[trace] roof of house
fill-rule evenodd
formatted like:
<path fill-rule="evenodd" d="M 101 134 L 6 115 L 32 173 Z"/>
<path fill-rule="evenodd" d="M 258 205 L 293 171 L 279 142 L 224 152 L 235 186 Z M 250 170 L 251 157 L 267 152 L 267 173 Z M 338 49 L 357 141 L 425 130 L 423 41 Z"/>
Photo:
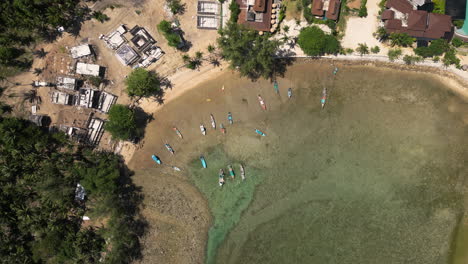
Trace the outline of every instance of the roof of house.
<path fill-rule="evenodd" d="M 323 16 L 324 14 L 323 5 L 323 1 L 321 0 L 313 0 L 311 11 L 312 14 L 318 16 Z"/>
<path fill-rule="evenodd" d="M 115 54 L 117 58 L 121 63 L 125 65 L 129 65 L 135 62 L 139 57 L 139 55 L 133 49 L 133 48 L 126 44 L 123 44 L 117 49 Z"/>
<path fill-rule="evenodd" d="M 427 11 L 419 10 L 415 10 L 411 11 L 408 17 L 407 26 L 408 30 L 417 31 L 423 31 L 426 29 L 427 23 L 428 14 Z"/>
<path fill-rule="evenodd" d="M 258 13 L 258 16 L 262 18 L 261 19 L 260 21 L 248 21 L 247 19 L 248 7 L 246 1 L 240 0 L 236 0 L 236 3 L 240 6 L 241 10 L 241 11 L 238 18 L 238 24 L 242 24 L 248 27 L 249 28 L 259 31 L 269 31 L 271 27 L 271 17 L 272 11 L 271 7 L 272 3 L 273 0 L 265 0 L 265 12 L 263 13 Z"/>
<path fill-rule="evenodd" d="M 400 30 L 402 28 L 402 24 L 401 20 L 395 19 L 389 19 L 391 20 L 387 20 L 385 24 L 387 30 Z"/>
<path fill-rule="evenodd" d="M 388 0 L 386 3 L 386 7 L 389 8 L 393 8 L 396 10 L 406 14 L 410 13 L 413 9 L 413 6 L 406 0 Z"/>
<path fill-rule="evenodd" d="M 70 49 L 72 57 L 72 58 L 76 59 L 81 57 L 90 55 L 91 53 L 91 49 L 89 45 L 88 44 L 84 44 L 82 45 L 73 47 Z"/>
<path fill-rule="evenodd" d="M 90 64 L 79 62 L 78 62 L 76 66 L 76 73 L 80 74 L 96 76 L 99 76 L 101 66 L 94 64 Z"/>
<path fill-rule="evenodd" d="M 430 13 L 428 17 L 428 25 L 423 37 L 428 38 L 435 39 L 445 37 L 445 35 L 451 32 L 452 28 L 451 17 L 447 15 Z"/>
<path fill-rule="evenodd" d="M 340 4 L 341 4 L 340 0 L 330 0 L 328 9 L 326 13 L 326 18 L 334 20 L 337 20 L 340 10 Z"/>
<path fill-rule="evenodd" d="M 255 4 L 254 4 L 253 8 L 255 12 L 261 12 L 261 13 L 265 12 L 266 4 L 267 1 L 265 0 L 255 0 Z"/>
<path fill-rule="evenodd" d="M 381 19 L 384 20 L 394 19 L 395 12 L 392 10 L 388 9 L 384 11 L 381 16 Z"/>

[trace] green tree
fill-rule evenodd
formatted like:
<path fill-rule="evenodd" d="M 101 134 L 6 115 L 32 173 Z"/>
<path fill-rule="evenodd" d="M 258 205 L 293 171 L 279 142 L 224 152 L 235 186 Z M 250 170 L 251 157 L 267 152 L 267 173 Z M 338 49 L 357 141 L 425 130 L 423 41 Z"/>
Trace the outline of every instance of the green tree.
<path fill-rule="evenodd" d="M 102 23 L 103 23 L 107 21 L 111 19 L 106 15 L 103 13 L 99 11 L 95 11 L 94 13 L 93 11 L 92 17 Z"/>
<path fill-rule="evenodd" d="M 335 54 L 339 52 L 340 48 L 340 44 L 334 36 L 326 34 L 319 28 L 315 26 L 310 26 L 312 27 L 303 28 L 300 33 L 297 42 L 306 55 L 313 56 L 318 56 L 326 54 Z"/>
<path fill-rule="evenodd" d="M 127 88 L 127 92 L 129 96 L 134 97 L 147 97 L 152 96 L 156 94 L 160 91 L 160 82 L 159 78 L 156 73 L 151 72 L 146 70 L 142 68 L 137 68 L 132 71 L 125 81 Z"/>
<path fill-rule="evenodd" d="M 362 0 L 361 3 L 360 8 L 358 14 L 359 17 L 367 17 L 368 14 L 366 6 L 367 0 Z"/>
<path fill-rule="evenodd" d="M 239 6 L 236 1 L 231 1 L 230 6 L 229 4 L 229 9 L 231 13 L 230 18 L 230 22 L 235 23 L 237 23 L 238 17 L 241 11 Z"/>
<path fill-rule="evenodd" d="M 181 37 L 173 28 L 170 22 L 166 21 L 167 20 L 162 20 L 158 25 L 157 27 L 160 32 L 164 35 L 168 42 L 168 45 L 172 47 L 178 48 L 178 49 L 183 47 L 183 41 Z"/>
<path fill-rule="evenodd" d="M 437 39 L 430 42 L 432 43 L 427 47 L 419 47 L 415 49 L 414 50 L 416 54 L 420 56 L 425 58 L 427 57 L 440 56 L 451 48 L 449 44 L 446 40 L 442 39 Z"/>
<path fill-rule="evenodd" d="M 442 61 L 445 66 L 454 65 L 457 67 L 461 66 L 460 65 L 460 60 L 456 55 L 456 50 L 453 48 L 451 48 L 445 53 L 443 58 Z"/>
<path fill-rule="evenodd" d="M 361 56 L 365 54 L 369 54 L 369 50 L 368 46 L 364 43 L 360 43 L 359 42 L 358 47 L 356 50 Z"/>
<path fill-rule="evenodd" d="M 453 38 L 452 41 L 452 45 L 455 47 L 459 47 L 463 45 L 464 44 L 463 40 L 462 40 L 458 38 Z"/>
<path fill-rule="evenodd" d="M 373 32 L 374 38 L 375 36 L 378 40 L 383 41 L 387 40 L 388 38 L 388 34 L 385 28 L 386 27 L 378 27 L 377 31 L 374 34 Z"/>
<path fill-rule="evenodd" d="M 391 33 L 389 37 L 391 44 L 392 47 L 396 46 L 400 46 L 405 47 L 410 46 L 414 43 L 415 39 L 407 34 L 405 33 Z"/>
<path fill-rule="evenodd" d="M 394 49 L 390 49 L 388 52 L 388 56 L 390 61 L 392 61 L 392 62 L 398 59 L 402 54 L 402 50 L 398 48 Z"/>
<path fill-rule="evenodd" d="M 182 15 L 185 11 L 185 4 L 182 4 L 180 0 L 166 0 L 167 5 L 169 8 L 172 14 L 175 15 L 179 14 Z"/>
<path fill-rule="evenodd" d="M 109 121 L 105 125 L 105 130 L 111 134 L 113 138 L 121 140 L 128 140 L 133 139 L 136 135 L 137 127 L 135 117 L 135 113 L 128 107 L 123 105 L 115 104 L 110 109 L 108 115 Z"/>
<path fill-rule="evenodd" d="M 379 53 L 380 51 L 380 50 L 379 46 L 375 46 L 371 48 L 370 51 L 375 54 Z"/>
<path fill-rule="evenodd" d="M 241 75 L 254 79 L 261 77 L 268 78 L 272 76 L 278 66 L 278 61 L 275 61 L 274 56 L 279 46 L 279 41 L 269 39 L 269 34 L 259 35 L 258 32 L 244 27 L 233 22 L 228 22 L 227 25 L 220 30 L 220 36 L 218 39 L 218 46 L 221 51 L 221 55 L 230 62 L 230 67 L 239 70 Z"/>

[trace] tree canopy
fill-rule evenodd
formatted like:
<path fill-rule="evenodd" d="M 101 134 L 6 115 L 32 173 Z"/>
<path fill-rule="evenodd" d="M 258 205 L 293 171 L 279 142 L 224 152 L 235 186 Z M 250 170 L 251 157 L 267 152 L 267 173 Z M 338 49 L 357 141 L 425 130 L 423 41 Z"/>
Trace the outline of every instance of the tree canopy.
<path fill-rule="evenodd" d="M 276 62 L 274 57 L 280 43 L 278 41 L 269 39 L 270 34 L 259 35 L 257 31 L 250 29 L 231 21 L 229 21 L 224 28 L 220 30 L 220 36 L 217 41 L 223 57 L 230 62 L 230 68 L 239 70 L 241 76 L 245 76 L 254 79 L 261 77 L 268 78 L 272 76 L 275 72 Z"/>
<path fill-rule="evenodd" d="M 106 251 L 105 263 L 125 263 L 138 255 L 138 236 L 133 230 L 135 222 L 134 215 L 121 208 L 131 206 L 136 201 L 123 192 L 121 183 L 126 176 L 121 171 L 122 164 L 118 157 L 110 153 L 96 152 L 83 148 L 73 148 L 63 133 L 50 133 L 25 120 L 13 118 L 0 118 L 0 241 L 0 258 L 2 263 L 98 263 L 102 253 Z M 100 214 L 109 220 L 109 225 L 100 228 L 86 227 L 82 226 L 84 210 L 96 216 Z M 82 181 L 89 190 L 85 201 L 75 200 L 76 184 Z M 93 213 L 91 208 L 103 208 L 108 208 L 104 215 L 100 210 Z M 88 182 L 102 182 L 107 181 L 93 186 Z M 126 225 L 122 227 L 122 219 L 126 219 Z M 110 261 L 119 256 L 119 261 Z M 127 241 L 123 246 L 121 241 Z M 131 186 L 128 182 L 124 186 Z"/>
<path fill-rule="evenodd" d="M 450 46 L 448 42 L 446 40 L 442 39 L 438 39 L 431 41 L 431 44 L 427 47 L 419 47 L 415 49 L 414 50 L 417 55 L 421 56 L 426 58 L 429 57 L 439 56 L 449 50 Z"/>
<path fill-rule="evenodd" d="M 111 134 L 113 138 L 123 140 L 127 140 L 132 139 L 136 136 L 137 128 L 135 114 L 131 109 L 126 106 L 118 104 L 114 104 L 110 109 L 108 115 L 109 121 L 105 125 L 105 130 Z"/>
<path fill-rule="evenodd" d="M 339 52 L 340 48 L 340 44 L 336 37 L 324 33 L 321 29 L 316 26 L 310 26 L 302 29 L 300 33 L 297 41 L 304 53 L 310 56 L 318 56 L 326 54 L 335 54 Z"/>
<path fill-rule="evenodd" d="M 400 46 L 405 47 L 410 46 L 414 43 L 415 39 L 406 33 L 391 33 L 389 37 L 391 44 L 392 48 L 394 46 Z"/>
<path fill-rule="evenodd" d="M 129 96 L 134 97 L 148 97 L 156 95 L 160 90 L 160 81 L 158 76 L 156 73 L 148 71 L 142 68 L 138 68 L 133 70 L 130 74 L 125 81 L 127 88 L 127 92 Z"/>

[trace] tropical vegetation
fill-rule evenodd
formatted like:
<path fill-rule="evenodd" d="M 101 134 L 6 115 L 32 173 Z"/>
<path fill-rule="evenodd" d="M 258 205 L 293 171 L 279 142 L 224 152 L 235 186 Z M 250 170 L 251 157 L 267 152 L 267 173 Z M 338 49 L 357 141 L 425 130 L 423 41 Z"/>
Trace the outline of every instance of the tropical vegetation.
<path fill-rule="evenodd" d="M 132 71 L 128 76 L 125 81 L 127 87 L 126 91 L 130 97 L 148 97 L 153 96 L 159 93 L 161 89 L 161 84 L 159 76 L 155 73 L 142 68 L 137 68 Z"/>
<path fill-rule="evenodd" d="M 340 44 L 336 37 L 332 35 L 326 34 L 321 29 L 316 26 L 311 26 L 302 29 L 298 37 L 297 43 L 304 52 L 306 54 L 310 56 L 318 56 L 326 54 L 337 54 L 340 50 Z"/>
<path fill-rule="evenodd" d="M 105 130 L 111 134 L 114 139 L 121 140 L 129 140 L 135 138 L 137 133 L 137 127 L 135 114 L 133 110 L 126 106 L 118 104 L 114 104 L 109 110 L 108 115 L 109 121 L 105 123 Z"/>
<path fill-rule="evenodd" d="M 94 151 L 82 147 L 78 148 L 71 144 L 62 133 L 50 133 L 25 120 L 14 118 L 0 117 L 0 241 L 0 258 L 3 263 L 127 263 L 141 256 L 138 237 L 142 235 L 142 229 L 136 229 L 140 224 L 140 219 L 136 217 L 139 200 L 137 193 L 119 157 L 114 154 Z M 84 198 L 75 196 L 78 182 L 82 184 L 86 192 Z M 86 215 L 91 217 L 91 222 L 85 226 L 82 218 Z"/>
<path fill-rule="evenodd" d="M 389 36 L 391 46 L 397 46 L 406 47 L 410 46 L 414 43 L 415 39 L 406 33 L 391 33 Z"/>
<path fill-rule="evenodd" d="M 169 47 L 170 46 L 178 49 L 183 48 L 184 44 L 184 42 L 180 34 L 174 29 L 169 21 L 163 20 L 157 26 L 158 30 L 162 33 L 168 42 Z"/>

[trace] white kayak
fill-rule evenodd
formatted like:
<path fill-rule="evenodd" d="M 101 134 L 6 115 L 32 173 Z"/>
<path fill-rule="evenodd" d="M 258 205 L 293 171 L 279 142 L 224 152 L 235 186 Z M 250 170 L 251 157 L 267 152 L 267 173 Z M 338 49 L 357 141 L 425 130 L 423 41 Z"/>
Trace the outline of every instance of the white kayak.
<path fill-rule="evenodd" d="M 200 126 L 200 130 L 202 134 L 202 135 L 206 135 L 206 129 L 202 123 Z"/>
<path fill-rule="evenodd" d="M 213 129 L 216 129 L 216 123 L 213 115 L 211 113 L 210 116 L 211 122 Z"/>

